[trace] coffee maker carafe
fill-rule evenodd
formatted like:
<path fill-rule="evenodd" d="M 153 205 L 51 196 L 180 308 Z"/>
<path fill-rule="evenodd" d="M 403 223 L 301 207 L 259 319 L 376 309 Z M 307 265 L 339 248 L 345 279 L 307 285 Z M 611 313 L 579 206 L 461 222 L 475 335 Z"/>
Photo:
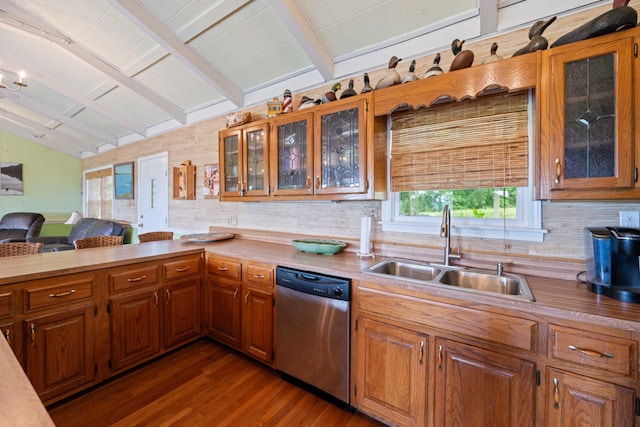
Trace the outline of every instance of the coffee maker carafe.
<path fill-rule="evenodd" d="M 590 228 L 584 229 L 592 242 L 587 244 L 592 253 L 588 255 L 587 278 L 589 289 L 597 293 L 606 295 L 615 299 L 627 302 L 640 302 L 640 229 L 620 227 L 608 227 L 604 228 Z"/>

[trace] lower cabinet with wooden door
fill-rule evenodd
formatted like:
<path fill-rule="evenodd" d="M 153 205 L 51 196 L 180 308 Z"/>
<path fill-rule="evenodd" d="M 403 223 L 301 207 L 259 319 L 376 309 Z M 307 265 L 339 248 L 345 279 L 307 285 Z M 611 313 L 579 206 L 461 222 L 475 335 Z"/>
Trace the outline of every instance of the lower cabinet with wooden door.
<path fill-rule="evenodd" d="M 529 361 L 449 340 L 436 338 L 435 343 L 436 356 L 435 387 L 434 391 L 435 401 L 434 413 L 436 426 L 531 426 L 535 426 L 536 363 Z"/>
<path fill-rule="evenodd" d="M 428 357 L 428 337 L 417 332 L 362 317 L 357 321 L 357 366 L 356 387 L 357 407 L 362 411 L 393 424 L 409 426 L 425 425 L 426 388 Z"/>
<path fill-rule="evenodd" d="M 253 262 L 237 258 L 209 255 L 207 259 L 207 281 L 205 314 L 207 335 L 221 342 L 238 349 L 258 360 L 270 365 L 274 362 L 274 269 L 273 265 Z"/>

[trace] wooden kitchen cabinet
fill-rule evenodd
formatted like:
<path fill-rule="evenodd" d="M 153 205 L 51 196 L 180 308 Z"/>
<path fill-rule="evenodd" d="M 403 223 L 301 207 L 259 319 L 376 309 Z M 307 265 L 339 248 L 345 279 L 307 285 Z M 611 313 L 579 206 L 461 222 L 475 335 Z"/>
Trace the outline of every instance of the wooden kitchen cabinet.
<path fill-rule="evenodd" d="M 436 349 L 435 402 L 434 414 L 436 426 L 454 426 L 489 425 L 497 427 L 522 426 L 535 426 L 535 411 L 536 389 L 535 384 L 536 368 L 535 363 L 446 339 L 437 338 L 435 344 Z"/>
<path fill-rule="evenodd" d="M 26 355 L 26 371 L 28 377 L 41 400 L 45 401 L 73 390 L 92 381 L 95 375 L 94 354 L 94 325 L 95 307 L 91 305 L 85 307 L 62 310 L 48 314 L 36 315 L 24 320 L 24 330 L 27 338 L 25 343 Z"/>
<path fill-rule="evenodd" d="M 209 256 L 207 260 L 207 282 L 205 315 L 207 335 L 221 342 L 238 349 L 262 362 L 271 365 L 274 359 L 274 267 L 270 264 L 257 263 L 246 260 L 221 256 Z"/>
<path fill-rule="evenodd" d="M 639 32 L 634 30 L 620 34 L 613 34 L 550 49 L 543 56 L 542 84 L 540 88 L 540 128 L 539 173 L 537 196 L 541 199 L 618 199 L 639 197 L 640 189 L 637 185 L 637 169 L 640 155 L 634 131 L 634 94 L 638 91 L 634 87 L 633 72 L 639 68 L 633 50 L 638 48 L 632 34 Z"/>
<path fill-rule="evenodd" d="M 112 297 L 110 301 L 111 323 L 111 368 L 116 371 L 160 353 L 160 301 L 161 295 L 158 287 L 151 287 L 121 296 Z"/>
<path fill-rule="evenodd" d="M 243 296 L 244 306 L 242 310 L 243 328 L 243 349 L 245 353 L 267 364 L 272 364 L 274 357 L 274 268 L 270 265 L 247 263 L 246 268 L 247 273 L 243 282 Z"/>
<path fill-rule="evenodd" d="M 427 396 L 426 384 L 428 360 L 428 337 L 419 333 L 362 317 L 357 321 L 357 342 L 356 405 L 360 410 L 388 423 L 406 426 L 424 425 Z"/>
<path fill-rule="evenodd" d="M 289 200 L 355 200 L 384 199 L 386 195 L 386 158 L 387 134 L 385 117 L 374 117 L 372 105 L 373 94 L 369 93 L 291 113 L 283 114 L 273 118 L 222 131 L 219 135 L 219 152 L 222 178 L 221 201 Z"/>
<path fill-rule="evenodd" d="M 115 371 L 134 365 L 174 347 L 199 337 L 201 332 L 200 299 L 201 278 L 200 255 L 179 257 L 161 264 L 153 263 L 145 263 L 114 269 L 109 272 L 111 294 L 109 302 L 111 325 L 111 369 Z"/>
<path fill-rule="evenodd" d="M 219 135 L 220 179 L 220 192 L 221 200 L 241 200 L 269 196 L 269 178 L 268 143 L 269 121 L 263 120 L 245 125 L 221 131 Z"/>
<path fill-rule="evenodd" d="M 234 348 L 240 349 L 242 345 L 242 319 L 241 315 L 242 307 L 242 265 L 241 260 L 208 256 L 207 261 L 207 270 L 208 276 L 207 280 L 205 318 L 207 335 Z"/>
<path fill-rule="evenodd" d="M 588 426 L 611 427 L 633 427 L 635 423 L 635 394 L 633 390 L 603 381 L 550 368 L 547 372 L 547 382 L 546 387 L 547 401 L 545 425 L 549 427 L 560 426 Z"/>

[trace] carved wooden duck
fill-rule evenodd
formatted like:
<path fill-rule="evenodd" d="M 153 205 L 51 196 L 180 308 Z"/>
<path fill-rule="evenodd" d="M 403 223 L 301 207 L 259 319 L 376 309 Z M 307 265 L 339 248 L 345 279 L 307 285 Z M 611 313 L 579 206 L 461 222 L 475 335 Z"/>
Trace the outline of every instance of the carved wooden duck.
<path fill-rule="evenodd" d="M 370 79 L 368 75 L 369 74 L 365 72 L 364 75 L 363 80 L 364 78 L 364 86 L 360 93 L 362 94 L 373 91 L 373 87 L 370 84 Z"/>
<path fill-rule="evenodd" d="M 423 78 L 426 78 L 443 74 L 443 71 L 439 64 L 441 59 L 441 57 L 440 53 L 437 53 L 433 61 L 433 65 L 424 73 Z"/>
<path fill-rule="evenodd" d="M 339 82 L 337 83 L 336 83 L 331 87 L 330 91 L 326 92 L 322 97 L 322 103 L 328 103 L 336 100 L 337 98 L 336 92 L 341 89 L 341 83 Z"/>
<path fill-rule="evenodd" d="M 399 74 L 396 69 L 397 64 L 402 60 L 396 56 L 392 56 L 389 62 L 388 67 L 387 74 L 380 80 L 376 83 L 375 89 L 380 89 L 396 85 L 401 83 L 401 78 Z"/>
<path fill-rule="evenodd" d="M 414 81 L 419 80 L 419 78 L 415 73 L 416 60 L 412 60 L 408 73 L 402 78 L 401 83 L 405 83 Z"/>
<path fill-rule="evenodd" d="M 498 61 L 504 58 L 501 56 L 497 54 L 498 44 L 495 42 L 493 42 L 490 49 L 490 56 L 486 58 L 483 62 L 483 64 L 485 64 Z"/>
<path fill-rule="evenodd" d="M 299 103 L 298 110 L 301 110 L 312 107 L 321 103 L 321 99 L 314 99 L 307 96 L 302 96 Z"/>
<path fill-rule="evenodd" d="M 514 53 L 513 56 L 516 56 L 532 52 L 539 50 L 543 50 L 547 49 L 548 45 L 547 39 L 542 36 L 542 34 L 550 24 L 556 20 L 555 16 L 546 21 L 538 21 L 530 28 L 529 35 L 530 42 L 525 46 Z"/>
<path fill-rule="evenodd" d="M 474 53 L 469 50 L 462 50 L 462 47 L 465 41 L 465 40 L 454 39 L 451 45 L 451 49 L 455 56 L 450 66 L 449 71 L 453 71 L 470 67 L 474 60 Z"/>
<path fill-rule="evenodd" d="M 428 77 L 438 76 L 444 72 L 440 66 L 440 53 L 439 51 L 434 59 L 433 57 L 433 65 L 423 74 L 422 78 L 425 79 Z"/>
<path fill-rule="evenodd" d="M 350 79 L 348 84 L 348 88 L 344 90 L 341 94 L 340 99 L 341 99 L 357 95 L 356 91 L 354 89 L 354 80 Z"/>

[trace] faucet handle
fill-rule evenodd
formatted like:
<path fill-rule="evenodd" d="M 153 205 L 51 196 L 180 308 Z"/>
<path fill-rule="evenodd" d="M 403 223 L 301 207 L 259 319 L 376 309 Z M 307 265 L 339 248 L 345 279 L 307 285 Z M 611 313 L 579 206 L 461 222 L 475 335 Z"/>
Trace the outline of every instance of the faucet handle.
<path fill-rule="evenodd" d="M 497 265 L 497 274 L 498 276 L 502 276 L 504 271 L 504 267 L 503 263 L 499 262 Z"/>

